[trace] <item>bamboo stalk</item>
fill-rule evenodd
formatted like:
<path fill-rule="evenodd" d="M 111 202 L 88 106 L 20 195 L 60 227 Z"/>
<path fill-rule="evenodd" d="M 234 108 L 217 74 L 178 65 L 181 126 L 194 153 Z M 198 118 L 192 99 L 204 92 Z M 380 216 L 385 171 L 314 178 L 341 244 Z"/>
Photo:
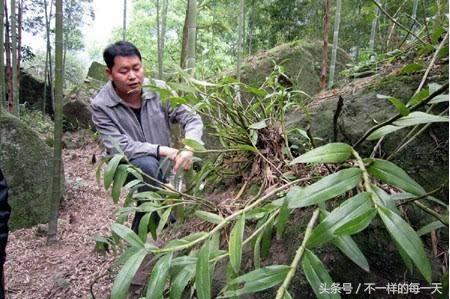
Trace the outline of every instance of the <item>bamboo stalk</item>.
<path fill-rule="evenodd" d="M 303 240 L 300 247 L 299 247 L 293 260 L 290 266 L 290 270 L 287 274 L 285 279 L 280 287 L 277 292 L 276 299 L 282 299 L 289 286 L 290 283 L 296 271 L 297 267 L 303 256 L 306 246 L 306 244 L 310 236 L 315 223 L 319 215 L 319 208 L 316 208 L 307 226 Z"/>

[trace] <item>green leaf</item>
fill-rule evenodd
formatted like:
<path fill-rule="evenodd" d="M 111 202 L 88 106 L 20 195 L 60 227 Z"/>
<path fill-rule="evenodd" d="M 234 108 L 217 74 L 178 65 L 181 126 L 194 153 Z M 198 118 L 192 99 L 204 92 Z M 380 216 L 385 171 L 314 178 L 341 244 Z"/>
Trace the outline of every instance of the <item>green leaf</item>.
<path fill-rule="evenodd" d="M 120 162 L 124 156 L 121 154 L 117 154 L 112 157 L 112 158 L 108 163 L 105 170 L 104 179 L 104 186 L 106 190 L 109 189 L 110 186 L 112 182 L 117 168 Z"/>
<path fill-rule="evenodd" d="M 343 143 L 329 143 L 329 144 L 322 146 L 316 148 L 296 158 L 289 163 L 292 165 L 299 163 L 339 163 L 343 162 L 347 160 L 351 157 L 352 152 L 352 148 L 350 145 Z"/>
<path fill-rule="evenodd" d="M 333 282 L 327 270 L 318 257 L 313 254 L 309 249 L 305 249 L 304 255 L 302 261 L 302 265 L 303 271 L 317 298 L 340 298 L 339 294 L 331 294 L 325 293 L 320 291 L 320 286 L 323 285 L 331 286 Z"/>
<path fill-rule="evenodd" d="M 267 119 L 265 119 L 256 123 L 251 124 L 249 127 L 249 129 L 259 130 L 267 127 L 267 122 L 266 124 Z"/>
<path fill-rule="evenodd" d="M 168 85 L 173 89 L 175 90 L 184 92 L 189 93 L 195 93 L 196 91 L 196 89 L 188 85 L 174 82 L 168 82 L 167 85 Z"/>
<path fill-rule="evenodd" d="M 163 249 L 166 250 L 170 251 L 175 249 L 173 248 L 181 245 L 185 245 L 197 240 L 203 237 L 208 233 L 205 232 L 195 232 L 181 239 L 178 239 L 169 241 Z"/>
<path fill-rule="evenodd" d="M 370 270 L 368 262 L 364 255 L 361 251 L 358 246 L 350 236 L 338 236 L 331 242 L 345 255 L 357 265 L 365 271 L 369 272 Z"/>
<path fill-rule="evenodd" d="M 207 221 L 211 223 L 218 224 L 222 222 L 223 222 L 224 218 L 221 216 L 217 214 L 212 213 L 200 210 L 196 210 L 194 213 L 194 215 L 203 220 Z"/>
<path fill-rule="evenodd" d="M 166 225 L 172 211 L 172 209 L 171 208 L 167 208 L 162 215 L 160 220 L 159 221 L 156 231 L 157 235 L 160 234 Z"/>
<path fill-rule="evenodd" d="M 424 69 L 425 68 L 424 65 L 420 64 L 412 63 L 413 64 L 409 64 L 405 66 L 404 66 L 400 72 L 400 74 L 410 74 Z"/>
<path fill-rule="evenodd" d="M 185 267 L 172 279 L 170 287 L 170 299 L 181 299 L 181 298 L 183 294 L 184 290 L 190 281 L 194 278 L 195 274 L 195 265 L 189 265 Z"/>
<path fill-rule="evenodd" d="M 172 96 L 166 99 L 170 102 L 170 106 L 172 107 L 176 107 L 181 105 L 184 104 L 188 103 L 188 100 L 186 98 L 180 97 Z"/>
<path fill-rule="evenodd" d="M 420 229 L 417 232 L 418 236 L 422 236 L 440 228 L 447 227 L 440 221 L 434 221 L 424 226 Z"/>
<path fill-rule="evenodd" d="M 230 234 L 229 247 L 229 255 L 230 261 L 232 268 L 235 273 L 239 273 L 241 264 L 242 252 L 242 246 L 245 224 L 245 212 L 237 221 Z"/>
<path fill-rule="evenodd" d="M 362 171 L 358 168 L 350 168 L 348 169 L 344 169 L 323 178 L 315 183 L 304 188 L 293 188 L 288 192 L 287 197 L 289 204 L 289 208 L 298 208 L 313 205 L 328 200 L 344 193 L 354 188 L 360 183 L 362 176 Z M 280 205 L 284 202 L 277 200 L 272 203 L 275 205 Z"/>
<path fill-rule="evenodd" d="M 375 200 L 376 204 L 381 205 L 391 210 L 397 214 L 401 214 L 397 207 L 394 200 L 393 200 L 391 196 L 382 189 L 379 187 L 371 183 L 371 187 L 373 192 L 372 198 Z"/>
<path fill-rule="evenodd" d="M 115 172 L 111 195 L 114 203 L 117 203 L 119 199 L 122 187 L 127 179 L 128 173 L 127 168 L 128 170 L 128 165 L 122 164 L 123 165 L 118 165 L 116 173 Z"/>
<path fill-rule="evenodd" d="M 252 146 L 243 144 L 241 145 L 237 145 L 232 148 L 234 148 L 240 150 L 247 151 L 256 152 L 256 150 L 254 146 Z"/>
<path fill-rule="evenodd" d="M 429 103 L 430 104 L 435 104 L 443 102 L 448 102 L 449 100 L 449 95 L 447 94 L 442 94 L 440 95 L 439 95 L 433 98 Z"/>
<path fill-rule="evenodd" d="M 429 94 L 431 94 L 438 90 L 442 87 L 442 85 L 437 83 L 429 83 L 428 86 Z"/>
<path fill-rule="evenodd" d="M 171 266 L 172 256 L 172 252 L 161 257 L 154 266 L 151 273 L 149 281 L 147 287 L 146 298 L 151 299 L 162 299 L 165 286 L 169 274 L 169 270 Z"/>
<path fill-rule="evenodd" d="M 273 223 L 273 219 L 268 221 L 264 230 L 263 230 L 261 242 L 261 255 L 264 259 L 265 258 L 269 255 L 269 253 L 271 246 L 272 241 Z"/>
<path fill-rule="evenodd" d="M 128 290 L 132 280 L 139 267 L 147 254 L 147 249 L 141 248 L 131 256 L 127 260 L 124 265 L 119 272 L 112 288 L 111 295 L 111 299 L 125 299 L 127 296 Z"/>
<path fill-rule="evenodd" d="M 261 242 L 263 234 L 263 232 L 261 232 L 258 236 L 256 240 L 254 245 L 253 256 L 253 260 L 255 269 L 260 268 L 261 266 Z"/>
<path fill-rule="evenodd" d="M 429 114 L 422 112 L 413 112 L 408 115 L 400 118 L 392 123 L 391 125 L 387 125 L 380 128 L 371 133 L 368 137 L 368 140 L 375 140 L 387 135 L 398 130 L 402 129 L 406 127 L 413 126 L 421 124 L 439 122 L 448 122 L 448 117 L 446 117 Z"/>
<path fill-rule="evenodd" d="M 202 143 L 196 140 L 187 138 L 183 140 L 183 143 L 188 147 L 194 151 L 206 151 L 206 149 Z"/>
<path fill-rule="evenodd" d="M 288 207 L 288 203 L 286 199 L 285 199 L 283 204 L 280 209 L 276 224 L 276 236 L 277 240 L 281 240 L 283 234 L 290 214 L 290 211 Z"/>
<path fill-rule="evenodd" d="M 195 285 L 197 297 L 199 299 L 211 299 L 211 276 L 209 264 L 209 259 L 210 255 L 209 248 L 209 240 L 204 243 L 199 252 L 197 257 L 196 270 L 196 274 Z"/>
<path fill-rule="evenodd" d="M 401 217 L 386 208 L 379 206 L 378 208 L 379 214 L 387 229 L 392 237 L 413 262 L 428 282 L 431 283 L 431 266 L 424 249 L 423 244 L 416 232 L 412 229 L 408 223 L 404 221 Z"/>
<path fill-rule="evenodd" d="M 410 273 L 413 273 L 413 264 L 411 259 L 410 258 L 398 243 L 394 240 L 395 245 L 399 252 L 399 254 L 401 258 L 406 266 Z"/>
<path fill-rule="evenodd" d="M 371 200 L 370 193 L 363 192 L 343 202 L 339 207 L 335 209 L 318 225 L 314 228 L 307 243 L 310 247 L 321 245 L 333 239 L 338 234 L 353 234 L 362 230 L 368 226 L 376 214 L 376 210 L 373 208 L 373 204 Z"/>
<path fill-rule="evenodd" d="M 244 91 L 260 97 L 264 97 L 268 94 L 267 93 L 266 91 L 262 89 L 256 88 L 246 85 L 244 85 L 243 88 Z"/>
<path fill-rule="evenodd" d="M 411 193 L 415 195 L 422 195 L 426 193 L 424 189 L 416 182 L 402 169 L 393 163 L 389 161 L 379 159 L 375 159 L 367 168 L 368 173 L 377 178 L 383 182 L 397 187 L 407 192 Z"/>
<path fill-rule="evenodd" d="M 152 213 L 146 213 L 141 219 L 139 222 L 138 230 L 138 234 L 140 238 L 143 242 L 145 242 L 147 237 L 148 229 L 150 218 Z"/>
<path fill-rule="evenodd" d="M 404 103 L 397 99 L 392 97 L 389 100 L 390 103 L 395 106 L 395 107 L 403 117 L 404 116 L 409 115 L 410 111 L 406 105 Z"/>
<path fill-rule="evenodd" d="M 112 231 L 125 240 L 132 246 L 138 247 L 140 248 L 144 248 L 144 244 L 137 234 L 136 233 L 127 227 L 121 224 L 116 223 L 112 223 Z"/>
<path fill-rule="evenodd" d="M 257 269 L 236 278 L 230 281 L 229 285 L 232 285 L 244 283 L 243 288 L 236 290 L 229 291 L 225 291 L 221 298 L 226 298 L 236 296 L 240 296 L 246 294 L 253 293 L 270 288 L 281 283 L 285 278 L 287 274 L 290 269 L 290 267 L 286 265 L 273 265 L 258 269 Z"/>
<path fill-rule="evenodd" d="M 407 106 L 411 107 L 419 104 L 425 99 L 429 96 L 429 91 L 425 89 L 422 90 L 412 96 L 412 98 L 408 101 Z"/>

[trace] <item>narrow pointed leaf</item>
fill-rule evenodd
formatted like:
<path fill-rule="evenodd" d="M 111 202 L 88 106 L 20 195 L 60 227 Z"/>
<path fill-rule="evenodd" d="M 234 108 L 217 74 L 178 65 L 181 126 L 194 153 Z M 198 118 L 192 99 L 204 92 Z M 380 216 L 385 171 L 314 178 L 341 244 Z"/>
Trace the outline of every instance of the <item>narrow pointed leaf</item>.
<path fill-rule="evenodd" d="M 260 268 L 261 266 L 261 255 L 260 250 L 261 252 L 261 241 L 263 234 L 264 233 L 260 233 L 257 238 L 254 245 L 253 258 L 254 265 L 255 269 Z"/>
<path fill-rule="evenodd" d="M 443 95 L 439 95 L 433 98 L 429 103 L 430 104 L 435 104 L 443 102 L 448 102 L 449 100 L 449 95 L 447 94 L 441 94 Z"/>
<path fill-rule="evenodd" d="M 188 265 L 181 270 L 172 280 L 170 288 L 170 299 L 179 299 L 181 298 L 184 291 L 189 282 L 194 278 L 195 274 L 195 265 Z"/>
<path fill-rule="evenodd" d="M 149 221 L 150 221 L 151 213 L 146 213 L 141 219 L 139 223 L 138 230 L 138 234 L 140 238 L 143 242 L 146 242 L 147 235 L 148 231 Z"/>
<path fill-rule="evenodd" d="M 424 226 L 417 231 L 417 234 L 420 236 L 430 233 L 435 230 L 445 227 L 445 225 L 440 221 L 434 221 Z"/>
<path fill-rule="evenodd" d="M 105 171 L 104 178 L 104 185 L 105 189 L 109 189 L 110 186 L 112 182 L 117 168 L 119 164 L 123 157 L 123 155 L 119 154 L 117 154 L 113 156 L 113 157 L 107 164 Z"/>
<path fill-rule="evenodd" d="M 183 142 L 186 146 L 195 151 L 205 151 L 206 149 L 202 143 L 196 140 L 192 139 L 189 139 L 187 138 L 183 140 Z"/>
<path fill-rule="evenodd" d="M 132 246 L 138 247 L 140 248 L 144 248 L 144 244 L 137 234 L 127 227 L 121 224 L 116 223 L 112 223 L 112 231 L 126 241 Z"/>
<path fill-rule="evenodd" d="M 424 249 L 423 244 L 416 232 L 412 229 L 410 225 L 399 216 L 388 209 L 379 206 L 379 214 L 387 229 L 392 237 L 414 263 L 427 281 L 431 283 L 431 266 Z"/>
<path fill-rule="evenodd" d="M 335 209 L 319 224 L 313 230 L 307 244 L 311 247 L 321 245 L 333 239 L 337 235 L 339 230 L 344 231 L 340 234 L 350 234 L 355 233 L 365 228 L 372 220 L 376 213 L 371 200 L 370 193 L 362 192 L 355 196 L 344 201 L 339 207 Z"/>
<path fill-rule="evenodd" d="M 289 208 L 295 208 L 304 207 L 323 202 L 342 194 L 354 188 L 360 183 L 362 176 L 361 170 L 357 168 L 348 168 L 350 169 L 345 169 L 325 177 L 315 183 L 304 188 L 294 188 L 286 195 L 289 203 Z M 275 200 L 272 204 L 280 205 L 283 203 Z"/>
<path fill-rule="evenodd" d="M 373 176 L 377 178 L 385 183 L 395 186 L 405 191 L 415 195 L 422 195 L 426 193 L 424 189 L 416 182 L 402 169 L 395 164 L 389 161 L 379 159 L 375 159 L 367 168 L 367 171 Z"/>
<path fill-rule="evenodd" d="M 309 249 L 305 249 L 304 256 L 302 260 L 302 265 L 303 271 L 317 298 L 340 298 L 339 294 L 329 294 L 320 291 L 320 286 L 326 284 L 327 286 L 331 286 L 333 282 L 328 272 L 323 264 L 318 257 L 313 254 Z"/>
<path fill-rule="evenodd" d="M 283 234 L 289 217 L 290 211 L 288 208 L 288 203 L 286 199 L 285 200 L 283 204 L 280 209 L 276 224 L 276 236 L 277 240 L 281 240 Z"/>
<path fill-rule="evenodd" d="M 391 104 L 397 109 L 402 116 L 405 116 L 409 114 L 410 112 L 410 111 L 406 105 L 401 101 L 395 98 L 392 97 L 388 99 Z"/>
<path fill-rule="evenodd" d="M 199 252 L 197 257 L 195 285 L 197 297 L 199 299 L 211 299 L 211 276 L 209 264 L 209 259 L 210 255 L 209 248 L 209 241 L 206 241 L 203 245 Z"/>
<path fill-rule="evenodd" d="M 421 124 L 439 122 L 448 122 L 448 117 L 446 117 L 429 114 L 422 112 L 413 112 L 408 115 L 402 117 L 395 121 L 391 125 L 387 125 L 380 128 L 371 133 L 368 137 L 368 140 L 375 140 L 387 135 L 398 130 L 402 129 L 406 127 L 413 126 Z"/>
<path fill-rule="evenodd" d="M 229 291 L 225 291 L 222 298 L 226 298 L 236 296 L 245 295 L 243 294 L 254 293 L 266 289 L 270 288 L 281 283 L 285 278 L 287 274 L 290 269 L 290 267 L 286 265 L 272 265 L 252 271 L 243 275 L 238 277 L 230 282 L 232 285 L 244 283 L 243 288 L 237 290 Z"/>
<path fill-rule="evenodd" d="M 409 64 L 405 66 L 404 66 L 400 72 L 400 74 L 410 74 L 424 69 L 425 68 L 423 64 L 411 63 L 413 64 Z"/>
<path fill-rule="evenodd" d="M 329 144 L 322 146 L 316 148 L 296 158 L 290 162 L 290 165 L 301 163 L 339 163 L 343 162 L 347 160 L 351 157 L 352 152 L 352 148 L 350 145 L 343 143 L 329 143 Z"/>
<path fill-rule="evenodd" d="M 217 214 L 212 213 L 200 210 L 198 210 L 194 212 L 194 215 L 203 220 L 207 221 L 211 223 L 217 224 L 221 223 L 224 219 L 223 217 Z"/>
<path fill-rule="evenodd" d="M 124 184 L 127 178 L 128 174 L 127 169 L 128 169 L 128 165 L 119 165 L 116 172 L 114 176 L 113 185 L 111 193 L 112 197 L 114 203 L 117 203 L 119 199 L 122 187 Z"/>
<path fill-rule="evenodd" d="M 127 260 L 124 265 L 119 272 L 112 288 L 111 295 L 111 299 L 126 299 L 129 287 L 134 276 L 146 255 L 147 253 L 146 249 L 141 248 L 131 256 Z"/>
<path fill-rule="evenodd" d="M 240 268 L 241 264 L 242 252 L 242 246 L 245 224 L 245 212 L 239 219 L 236 223 L 232 230 L 230 234 L 229 247 L 229 255 L 231 266 L 235 273 L 239 273 Z"/>
<path fill-rule="evenodd" d="M 169 253 L 160 258 L 155 265 L 152 270 L 149 282 L 148 281 L 146 296 L 147 299 L 162 299 L 165 286 L 169 274 L 169 270 L 171 266 L 172 257 L 172 253 Z"/>
<path fill-rule="evenodd" d="M 350 236 L 339 236 L 332 240 L 332 243 L 345 255 L 357 265 L 365 271 L 369 272 L 370 270 L 368 262 L 366 258 L 358 246 Z"/>
<path fill-rule="evenodd" d="M 273 220 L 269 220 L 263 232 L 261 242 L 261 256 L 262 258 L 266 258 L 269 254 L 272 242 L 273 224 Z"/>

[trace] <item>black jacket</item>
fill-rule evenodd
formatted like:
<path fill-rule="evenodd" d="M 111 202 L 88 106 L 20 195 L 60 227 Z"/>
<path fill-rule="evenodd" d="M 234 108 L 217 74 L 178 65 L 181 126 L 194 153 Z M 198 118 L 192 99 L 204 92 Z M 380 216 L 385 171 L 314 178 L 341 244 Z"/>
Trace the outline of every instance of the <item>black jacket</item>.
<path fill-rule="evenodd" d="M 0 263 L 3 264 L 5 259 L 5 250 L 7 242 L 8 236 L 8 222 L 10 215 L 11 209 L 8 203 L 8 187 L 5 179 L 0 168 Z"/>

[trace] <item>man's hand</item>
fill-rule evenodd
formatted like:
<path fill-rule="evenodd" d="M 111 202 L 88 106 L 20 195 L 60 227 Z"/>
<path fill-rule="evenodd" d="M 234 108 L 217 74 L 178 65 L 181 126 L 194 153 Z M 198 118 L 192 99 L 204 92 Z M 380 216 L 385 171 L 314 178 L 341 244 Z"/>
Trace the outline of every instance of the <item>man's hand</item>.
<path fill-rule="evenodd" d="M 193 155 L 192 151 L 186 150 L 179 151 L 177 149 L 165 146 L 161 146 L 160 149 L 160 154 L 162 157 L 166 157 L 174 162 L 174 169 L 172 169 L 176 172 L 177 171 L 179 167 L 183 167 L 184 170 L 189 170 L 189 169 L 192 165 L 192 159 Z"/>

